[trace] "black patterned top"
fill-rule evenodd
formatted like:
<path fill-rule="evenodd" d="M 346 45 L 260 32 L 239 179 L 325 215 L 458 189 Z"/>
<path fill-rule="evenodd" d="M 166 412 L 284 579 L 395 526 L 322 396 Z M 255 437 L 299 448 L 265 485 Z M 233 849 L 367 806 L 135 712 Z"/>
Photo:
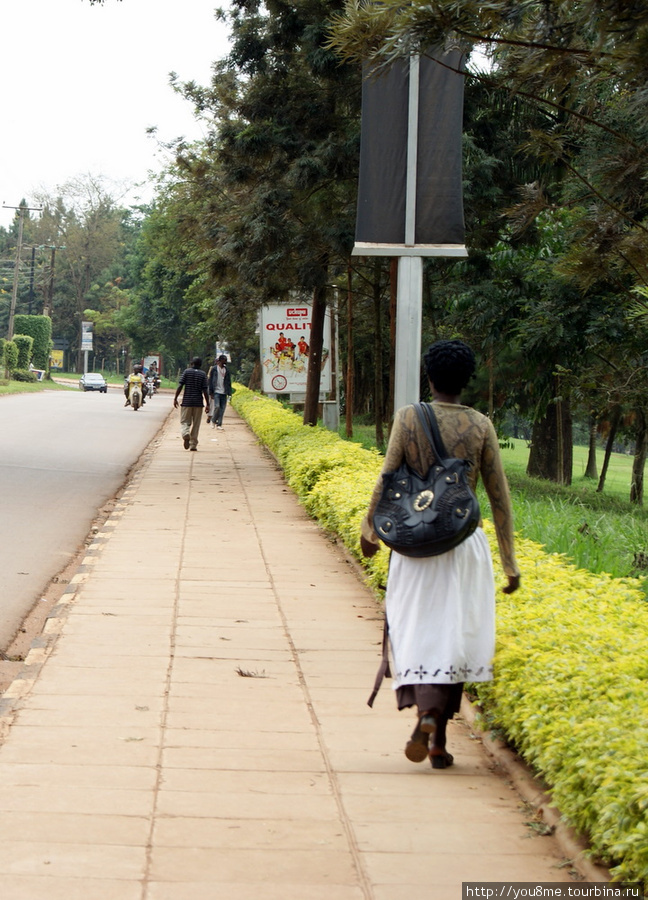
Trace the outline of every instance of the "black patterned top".
<path fill-rule="evenodd" d="M 502 463 L 497 435 L 489 418 L 470 407 L 458 404 L 434 401 L 433 407 L 448 456 L 469 459 L 473 464 L 467 477 L 474 489 L 480 474 L 489 500 L 503 569 L 507 576 L 520 575 L 514 552 L 513 520 L 509 489 Z M 414 406 L 405 406 L 397 411 L 385 456 L 382 472 L 395 471 L 404 459 L 410 467 L 423 477 L 435 460 L 434 455 L 415 410 Z M 372 543 L 380 543 L 372 525 L 372 517 L 382 491 L 382 473 L 373 490 L 368 512 L 362 523 L 362 535 Z"/>

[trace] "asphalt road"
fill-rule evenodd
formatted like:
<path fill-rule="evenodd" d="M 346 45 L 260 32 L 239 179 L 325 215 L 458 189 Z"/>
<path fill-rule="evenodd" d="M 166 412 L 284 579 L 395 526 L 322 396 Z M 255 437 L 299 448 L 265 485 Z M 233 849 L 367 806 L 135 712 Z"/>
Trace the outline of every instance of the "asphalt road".
<path fill-rule="evenodd" d="M 45 391 L 41 393 L 0 396 L 0 649 L 5 649 L 50 580 L 68 564 L 82 545 L 97 513 L 121 488 L 131 467 L 159 430 L 172 408 L 172 394 L 158 394 L 137 412 L 123 406 L 124 399 L 120 389 L 110 389 L 107 394 L 76 391 Z"/>

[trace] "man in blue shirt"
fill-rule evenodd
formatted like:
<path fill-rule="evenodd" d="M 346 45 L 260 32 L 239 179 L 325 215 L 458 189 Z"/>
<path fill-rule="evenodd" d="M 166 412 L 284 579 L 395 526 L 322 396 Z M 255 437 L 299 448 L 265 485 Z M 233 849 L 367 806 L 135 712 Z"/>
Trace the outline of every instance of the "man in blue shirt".
<path fill-rule="evenodd" d="M 202 362 L 201 358 L 195 357 L 192 361 L 191 366 L 182 373 L 174 398 L 174 407 L 178 408 L 178 398 L 184 387 L 184 391 L 181 406 L 181 434 L 185 449 L 197 451 L 198 435 L 202 418 L 203 400 L 208 413 L 210 403 L 208 393 L 207 376 L 201 368 Z"/>

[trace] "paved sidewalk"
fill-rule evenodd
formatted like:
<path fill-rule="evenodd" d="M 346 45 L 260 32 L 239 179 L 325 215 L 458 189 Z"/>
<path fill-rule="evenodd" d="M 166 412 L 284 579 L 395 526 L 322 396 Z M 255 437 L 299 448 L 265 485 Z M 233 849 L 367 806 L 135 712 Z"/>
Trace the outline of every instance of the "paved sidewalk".
<path fill-rule="evenodd" d="M 457 764 L 444 772 L 407 762 L 402 750 L 413 724 L 413 714 L 398 713 L 387 681 L 371 711 L 366 705 L 380 656 L 381 620 L 379 609 L 342 554 L 306 515 L 243 421 L 229 408 L 224 432 L 203 426 L 198 453 L 184 451 L 175 414 L 170 418 L 149 461 L 141 468 L 90 550 L 62 608 L 4 700 L 4 741 L 0 747 L 0 885 L 7 900 L 459 900 L 462 881 L 569 882 L 570 875 L 556 840 L 531 830 L 521 801 L 462 722 L 451 724 L 449 743 Z"/>

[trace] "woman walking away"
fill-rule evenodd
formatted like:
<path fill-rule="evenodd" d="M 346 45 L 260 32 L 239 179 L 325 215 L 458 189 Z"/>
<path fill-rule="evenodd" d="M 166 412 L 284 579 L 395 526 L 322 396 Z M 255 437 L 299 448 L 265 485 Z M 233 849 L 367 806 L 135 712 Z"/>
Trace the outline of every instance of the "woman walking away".
<path fill-rule="evenodd" d="M 491 681 L 495 633 L 495 590 L 489 543 L 480 526 L 467 539 L 453 549 L 435 557 L 415 558 L 392 551 L 384 607 L 392 656 L 392 669 L 398 709 L 417 707 L 418 722 L 404 750 L 408 759 L 418 763 L 429 757 L 433 768 L 445 768 L 453 763 L 453 756 L 446 750 L 446 725 L 459 710 L 464 682 Z M 432 406 L 448 456 L 470 460 L 468 479 L 474 489 L 480 473 L 490 502 L 503 569 L 509 581 L 502 591 L 510 594 L 520 586 L 520 575 L 514 554 L 512 513 L 508 486 L 502 465 L 497 436 L 490 419 L 460 402 L 460 395 L 474 374 L 476 366 L 473 350 L 460 340 L 447 340 L 434 343 L 423 357 L 433 399 Z M 382 471 L 393 472 L 404 461 L 423 477 L 436 459 L 413 405 L 397 410 Z M 371 556 L 379 549 L 379 540 L 371 521 L 382 490 L 382 475 L 374 488 L 368 513 L 362 524 L 361 547 L 365 556 Z"/>

